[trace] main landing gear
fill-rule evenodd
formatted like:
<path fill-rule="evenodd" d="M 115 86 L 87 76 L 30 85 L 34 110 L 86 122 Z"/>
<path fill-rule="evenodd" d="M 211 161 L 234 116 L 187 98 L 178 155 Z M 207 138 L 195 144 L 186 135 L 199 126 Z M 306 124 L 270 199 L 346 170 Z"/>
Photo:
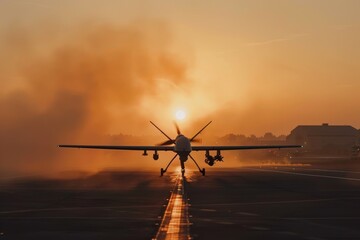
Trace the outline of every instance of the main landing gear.
<path fill-rule="evenodd" d="M 204 168 L 201 170 L 200 171 L 204 177 L 205 175 L 205 168 Z"/>
<path fill-rule="evenodd" d="M 205 176 L 205 168 L 201 169 L 195 160 L 190 154 L 189 156 L 195 164 L 197 167 L 200 173 L 204 176 Z"/>
<path fill-rule="evenodd" d="M 163 168 L 160 169 L 160 176 L 163 176 L 165 172 L 166 172 L 168 168 L 174 160 L 178 155 L 177 153 L 171 160 L 168 164 L 165 169 Z M 205 168 L 203 168 L 201 169 L 195 160 L 190 154 L 189 157 L 190 157 L 197 167 L 199 171 L 202 175 L 203 176 L 205 176 Z M 183 177 L 185 173 L 185 168 L 184 163 L 183 161 L 180 161 L 181 165 L 181 173 Z"/>
<path fill-rule="evenodd" d="M 160 171 L 160 176 L 164 176 L 163 175 L 167 170 L 170 165 L 178 155 L 177 153 L 171 160 L 168 164 L 165 169 L 161 168 Z"/>

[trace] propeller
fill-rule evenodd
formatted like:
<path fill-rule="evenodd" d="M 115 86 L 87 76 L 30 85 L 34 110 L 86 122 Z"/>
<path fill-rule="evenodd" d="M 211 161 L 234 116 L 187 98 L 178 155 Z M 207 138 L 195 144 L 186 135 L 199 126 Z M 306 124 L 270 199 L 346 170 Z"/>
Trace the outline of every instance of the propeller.
<path fill-rule="evenodd" d="M 151 124 L 156 128 L 165 136 L 169 139 L 161 143 L 157 144 L 157 146 L 160 146 L 171 145 L 175 143 L 175 140 L 171 138 L 156 125 L 152 122 L 150 121 Z M 190 142 L 201 143 L 201 139 L 197 139 L 196 137 L 213 121 L 211 121 L 207 124 L 198 132 L 190 139 L 189 138 Z M 181 133 L 181 131 L 176 121 L 174 121 L 174 124 L 178 135 L 182 134 Z"/>
<path fill-rule="evenodd" d="M 157 144 L 158 146 L 171 145 L 175 143 L 175 140 L 170 138 L 166 135 L 166 136 L 170 139 L 159 144 Z M 174 124 L 178 135 L 181 134 L 181 131 L 176 121 L 174 121 Z"/>
<path fill-rule="evenodd" d="M 156 145 L 159 146 L 171 145 L 175 143 L 175 140 L 168 140 L 159 144 Z"/>
<path fill-rule="evenodd" d="M 174 124 L 176 128 L 178 136 L 180 134 L 181 134 L 180 128 L 179 127 L 176 121 L 174 121 Z"/>

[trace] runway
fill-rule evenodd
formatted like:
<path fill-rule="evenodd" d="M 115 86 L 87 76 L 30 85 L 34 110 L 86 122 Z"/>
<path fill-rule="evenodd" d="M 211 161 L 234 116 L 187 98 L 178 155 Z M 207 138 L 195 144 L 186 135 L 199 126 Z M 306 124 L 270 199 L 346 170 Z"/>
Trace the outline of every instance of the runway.
<path fill-rule="evenodd" d="M 0 195 L 0 239 L 51 239 L 55 240 L 62 239 L 151 239 L 156 233 L 170 193 L 175 183 L 171 174 L 160 178 L 157 172 L 126 172 L 104 171 L 93 175 L 76 177 L 68 179 L 30 178 L 18 178 L 14 180 L 1 182 Z"/>
<path fill-rule="evenodd" d="M 249 167 L 228 171 L 207 171 L 211 177 L 202 178 L 198 177 L 190 185 L 188 194 L 191 198 L 191 205 L 190 212 L 193 224 L 191 230 L 194 239 L 215 239 L 219 238 L 228 239 L 360 239 L 360 204 L 360 175 L 359 171 L 348 169 L 327 169 L 325 165 L 321 168 L 309 167 L 270 166 L 263 167 Z"/>
<path fill-rule="evenodd" d="M 165 211 L 158 231 L 154 239 L 158 240 L 187 239 L 185 240 L 191 239 L 189 230 L 190 226 L 188 211 L 188 200 L 186 196 L 186 189 L 183 187 L 187 179 L 179 174 L 176 177 L 176 182 L 175 187 L 170 197 Z"/>
<path fill-rule="evenodd" d="M 1 182 L 0 195 L 0 239 L 157 239 L 360 239 L 360 167 L 356 164 L 344 168 L 327 166 L 255 166 L 232 169 L 208 168 L 205 178 L 197 172 L 187 171 L 186 181 L 180 181 L 176 172 L 160 178 L 157 172 L 102 172 L 84 177 L 68 179 L 18 178 Z"/>

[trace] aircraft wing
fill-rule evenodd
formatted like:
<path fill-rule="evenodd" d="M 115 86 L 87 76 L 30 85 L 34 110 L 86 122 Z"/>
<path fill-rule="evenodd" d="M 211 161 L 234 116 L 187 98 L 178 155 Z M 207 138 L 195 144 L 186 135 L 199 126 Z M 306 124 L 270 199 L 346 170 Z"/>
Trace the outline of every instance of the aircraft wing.
<path fill-rule="evenodd" d="M 144 151 L 148 150 L 165 151 L 173 151 L 175 147 L 171 146 L 129 146 L 109 145 L 58 145 L 58 147 L 65 148 L 78 148 L 97 149 L 116 150 L 125 150 Z"/>
<path fill-rule="evenodd" d="M 192 146 L 192 151 L 198 151 L 217 150 L 242 150 L 261 149 L 272 149 L 291 148 L 300 148 L 303 146 L 299 145 L 262 145 L 256 146 L 257 145 L 253 146 Z"/>

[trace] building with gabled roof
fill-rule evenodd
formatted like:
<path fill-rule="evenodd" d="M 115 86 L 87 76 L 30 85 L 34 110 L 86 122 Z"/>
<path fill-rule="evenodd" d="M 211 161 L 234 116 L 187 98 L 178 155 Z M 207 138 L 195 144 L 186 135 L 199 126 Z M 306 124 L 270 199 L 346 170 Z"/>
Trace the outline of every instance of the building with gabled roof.
<path fill-rule="evenodd" d="M 359 145 L 359 130 L 351 126 L 347 125 L 330 125 L 326 123 L 320 125 L 300 125 L 291 131 L 290 135 L 287 136 L 287 142 L 290 144 L 299 144 L 304 146 L 303 151 L 307 153 L 322 154 L 333 154 L 340 155 L 346 154 L 346 155 L 350 154 L 354 147 Z"/>

